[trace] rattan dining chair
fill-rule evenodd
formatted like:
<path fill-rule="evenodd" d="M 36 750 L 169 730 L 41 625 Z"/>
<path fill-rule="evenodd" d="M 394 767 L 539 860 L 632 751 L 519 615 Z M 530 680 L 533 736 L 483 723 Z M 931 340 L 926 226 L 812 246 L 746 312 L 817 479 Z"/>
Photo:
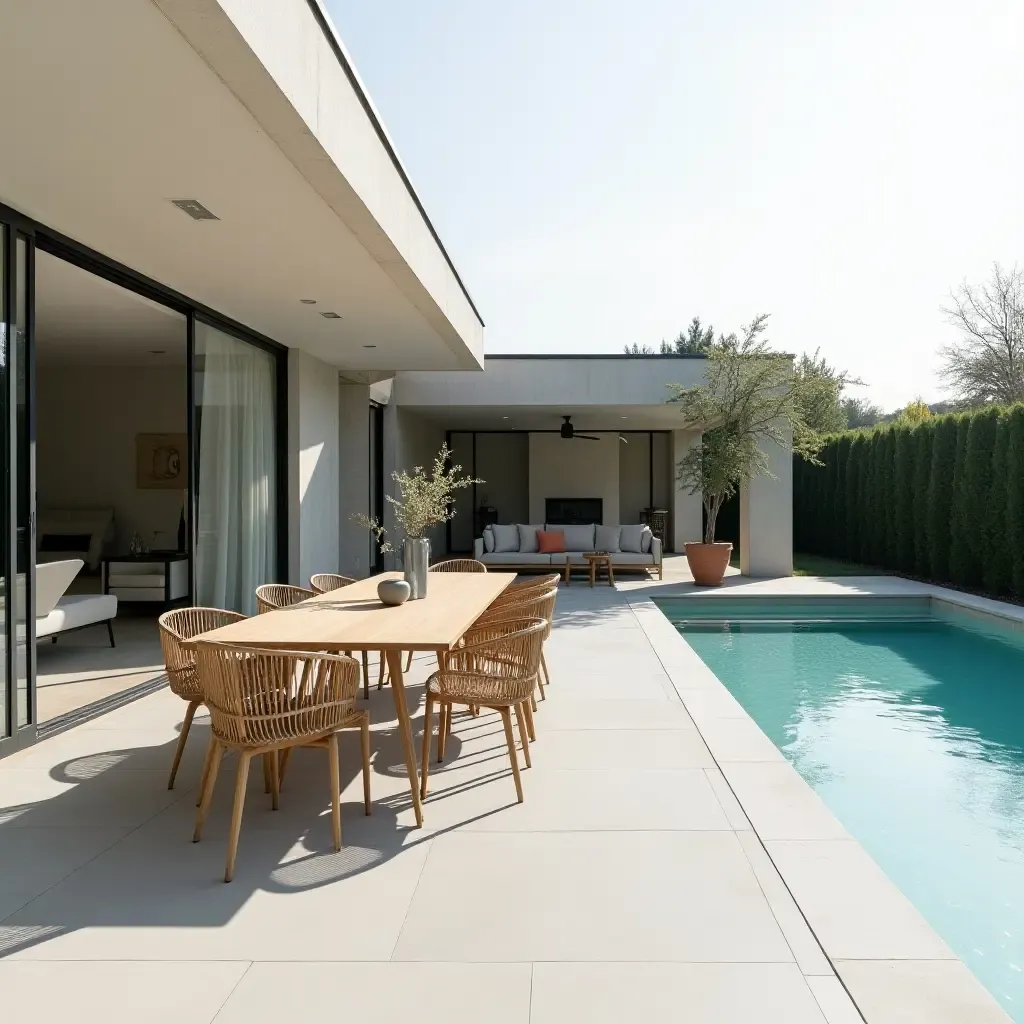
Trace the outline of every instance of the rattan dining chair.
<path fill-rule="evenodd" d="M 560 574 L 554 573 L 517 583 L 510 584 L 489 607 L 488 612 L 499 607 L 523 601 L 529 595 L 553 589 L 557 590 L 561 578 Z M 550 686 L 550 677 L 542 647 L 541 660 L 541 669 L 543 676 L 542 696 L 544 696 L 544 687 Z M 552 604 L 545 637 L 545 641 L 550 637 L 554 610 L 554 604 Z"/>
<path fill-rule="evenodd" d="M 315 596 L 313 591 L 302 587 L 284 584 L 264 584 L 256 587 L 257 611 L 261 614 L 267 612 L 289 607 Z"/>
<path fill-rule="evenodd" d="M 433 706 L 438 704 L 449 709 L 446 715 L 439 716 L 438 745 L 442 756 L 451 720 L 450 707 L 454 704 L 485 707 L 497 710 L 502 718 L 518 801 L 522 803 L 523 795 L 516 745 L 511 724 L 511 711 L 515 709 L 526 766 L 531 767 L 531 761 L 524 708 L 535 685 L 545 624 L 542 618 L 501 619 L 474 627 L 464 636 L 464 645 L 446 653 L 443 667 L 429 678 L 427 684 L 422 758 L 421 797 L 426 798 L 432 735 Z"/>
<path fill-rule="evenodd" d="M 312 575 L 310 579 L 310 586 L 315 596 L 341 589 L 357 581 L 353 578 L 334 573 L 321 573 Z M 369 673 L 368 652 L 364 650 L 361 654 L 363 676 L 364 698 L 369 700 Z M 384 682 L 385 664 L 385 658 L 383 652 L 378 652 L 379 658 L 378 689 L 382 688 Z M 350 655 L 351 651 L 345 653 Z"/>
<path fill-rule="evenodd" d="M 195 713 L 204 700 L 199 681 L 194 650 L 184 643 L 203 633 L 245 618 L 242 614 L 226 610 L 202 607 L 187 607 L 164 612 L 158 619 L 159 632 L 165 667 L 171 692 L 189 703 L 187 708 L 174 755 L 167 788 L 172 790 Z"/>
<path fill-rule="evenodd" d="M 476 573 L 487 572 L 487 567 L 481 562 L 477 560 L 468 558 L 455 558 L 436 563 L 430 566 L 428 572 L 451 572 Z"/>
<path fill-rule="evenodd" d="M 361 732 L 365 813 L 370 814 L 369 713 L 355 708 L 360 676 L 358 663 L 348 656 L 315 652 L 274 651 L 223 644 L 201 643 L 197 649 L 197 666 L 211 721 L 211 741 L 209 763 L 192 841 L 198 842 L 209 810 L 223 753 L 235 749 L 239 755 L 225 875 L 227 883 L 233 876 L 251 758 L 266 754 L 271 767 L 273 808 L 277 810 L 279 794 L 279 753 L 300 746 L 316 746 L 328 749 L 334 850 L 342 849 L 338 736 L 342 729 L 359 728 Z"/>

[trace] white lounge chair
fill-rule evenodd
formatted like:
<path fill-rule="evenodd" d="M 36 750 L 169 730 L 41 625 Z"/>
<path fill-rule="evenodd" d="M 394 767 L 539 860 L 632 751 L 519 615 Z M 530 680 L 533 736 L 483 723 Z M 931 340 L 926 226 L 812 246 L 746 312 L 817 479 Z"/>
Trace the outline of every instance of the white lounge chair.
<path fill-rule="evenodd" d="M 104 594 L 65 595 L 65 591 L 85 564 L 80 558 L 53 562 L 40 563 L 36 567 L 35 604 L 37 640 L 49 636 L 54 644 L 61 634 L 102 624 L 106 625 L 111 647 L 116 647 L 112 624 L 117 613 L 118 601 L 116 595 Z"/>

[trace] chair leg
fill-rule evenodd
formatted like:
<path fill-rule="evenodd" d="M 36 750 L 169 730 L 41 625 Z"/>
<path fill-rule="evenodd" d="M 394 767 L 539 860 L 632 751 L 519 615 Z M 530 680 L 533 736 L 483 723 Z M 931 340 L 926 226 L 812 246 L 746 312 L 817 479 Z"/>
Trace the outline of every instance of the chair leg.
<path fill-rule="evenodd" d="M 174 782 L 196 709 L 201 702 L 196 700 L 189 702 L 177 744 L 173 760 L 167 788 L 172 791 Z"/>
<path fill-rule="evenodd" d="M 280 761 L 280 751 L 273 751 L 265 756 L 269 762 L 271 783 L 272 810 L 277 811 L 279 807 L 280 781 L 279 779 Z"/>
<path fill-rule="evenodd" d="M 534 725 L 534 720 L 530 702 L 524 700 L 523 705 L 525 715 L 528 734 L 531 742 L 536 742 L 536 737 Z"/>
<path fill-rule="evenodd" d="M 432 731 L 433 703 L 433 697 L 429 689 L 426 696 L 423 736 L 420 794 L 421 799 L 425 799 L 427 792 L 429 765 L 429 760 Z"/>
<path fill-rule="evenodd" d="M 385 682 L 386 668 L 386 660 L 383 650 L 379 654 L 379 667 L 377 689 L 379 690 L 383 688 Z"/>
<path fill-rule="evenodd" d="M 539 690 L 542 700 L 546 700 L 546 695 L 544 683 L 541 678 L 539 672 L 536 678 L 537 689 Z"/>
<path fill-rule="evenodd" d="M 536 698 L 534 694 L 531 694 L 530 699 L 530 704 L 532 712 L 536 712 L 538 709 Z"/>
<path fill-rule="evenodd" d="M 509 707 L 501 707 L 500 712 L 503 722 L 508 750 L 511 761 L 518 802 L 523 803 L 523 794 L 515 741 L 511 723 L 511 716 Z"/>
<path fill-rule="evenodd" d="M 407 660 L 404 671 L 409 672 L 411 668 L 413 659 L 413 652 L 409 651 L 407 656 Z"/>
<path fill-rule="evenodd" d="M 544 677 L 545 685 L 550 686 L 550 678 L 543 650 L 542 647 L 541 654 L 541 665 Z"/>
<path fill-rule="evenodd" d="M 371 812 L 371 789 L 370 744 L 370 728 L 369 717 L 366 716 L 361 725 L 362 770 L 363 774 L 364 802 L 365 815 L 369 816 Z"/>
<path fill-rule="evenodd" d="M 279 792 L 283 785 L 284 779 L 286 771 L 291 755 L 293 748 L 288 746 L 280 753 L 278 779 Z"/>
<path fill-rule="evenodd" d="M 193 842 L 200 841 L 202 831 L 211 802 L 219 769 L 225 748 L 215 739 L 211 736 L 208 758 L 208 765 L 203 788 L 203 792 L 197 814 L 193 837 Z"/>
<path fill-rule="evenodd" d="M 338 732 L 331 734 L 328 740 L 330 784 L 332 807 L 332 830 L 335 852 L 342 850 L 342 842 L 340 800 L 340 765 L 338 743 Z"/>
<path fill-rule="evenodd" d="M 241 751 L 236 779 L 234 800 L 229 838 L 225 875 L 225 882 L 230 882 L 233 877 L 234 870 L 243 812 L 247 781 L 252 754 L 247 751 Z"/>
<path fill-rule="evenodd" d="M 440 708 L 438 732 L 437 757 L 437 762 L 442 763 L 445 756 L 448 734 L 449 736 L 452 710 L 452 705 L 449 703 L 441 703 Z"/>
<path fill-rule="evenodd" d="M 116 644 L 112 626 L 112 620 L 107 619 L 106 623 L 107 631 L 108 631 L 109 643 L 111 648 L 116 648 Z"/>
<path fill-rule="evenodd" d="M 532 768 L 530 749 L 530 742 L 526 726 L 526 714 L 525 710 L 526 702 L 524 701 L 516 705 L 515 710 L 521 745 L 524 755 L 525 764 L 527 768 Z"/>
<path fill-rule="evenodd" d="M 212 735 L 208 743 L 199 788 L 199 796 L 196 802 L 197 809 L 201 805 L 203 796 L 210 771 L 215 743 Z"/>
<path fill-rule="evenodd" d="M 368 700 L 369 698 L 369 673 L 368 652 L 364 650 L 362 653 L 362 665 L 364 685 L 364 698 Z"/>

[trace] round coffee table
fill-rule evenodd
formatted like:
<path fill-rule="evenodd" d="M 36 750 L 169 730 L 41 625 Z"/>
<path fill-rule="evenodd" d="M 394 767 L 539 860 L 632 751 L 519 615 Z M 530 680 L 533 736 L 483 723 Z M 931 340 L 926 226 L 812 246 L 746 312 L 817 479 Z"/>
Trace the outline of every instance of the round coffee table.
<path fill-rule="evenodd" d="M 607 552 L 588 552 L 583 554 L 583 558 L 589 563 L 589 583 L 592 588 L 595 585 L 598 569 L 603 566 L 607 574 L 608 585 L 614 587 L 614 575 L 612 566 L 610 556 Z"/>

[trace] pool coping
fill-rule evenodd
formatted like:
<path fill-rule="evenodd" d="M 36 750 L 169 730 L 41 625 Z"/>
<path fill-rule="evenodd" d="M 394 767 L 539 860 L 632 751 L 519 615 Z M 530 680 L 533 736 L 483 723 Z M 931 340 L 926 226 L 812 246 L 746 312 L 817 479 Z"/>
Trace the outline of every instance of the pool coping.
<path fill-rule="evenodd" d="M 932 1024 L 1008 1024 L 1010 1017 L 830 810 L 691 647 L 654 602 L 664 598 L 862 596 L 925 597 L 984 618 L 994 617 L 1024 632 L 1024 608 L 898 577 L 790 578 L 764 580 L 732 579 L 721 589 L 696 588 L 691 584 L 671 584 L 624 592 L 630 606 L 679 697 L 704 740 L 738 806 L 733 813 L 738 834 L 753 833 L 744 847 L 753 866 L 763 857 L 762 871 L 777 874 L 821 952 L 818 962 L 796 923 L 780 921 L 808 982 L 835 972 L 868 1024 L 926 1021 Z"/>

